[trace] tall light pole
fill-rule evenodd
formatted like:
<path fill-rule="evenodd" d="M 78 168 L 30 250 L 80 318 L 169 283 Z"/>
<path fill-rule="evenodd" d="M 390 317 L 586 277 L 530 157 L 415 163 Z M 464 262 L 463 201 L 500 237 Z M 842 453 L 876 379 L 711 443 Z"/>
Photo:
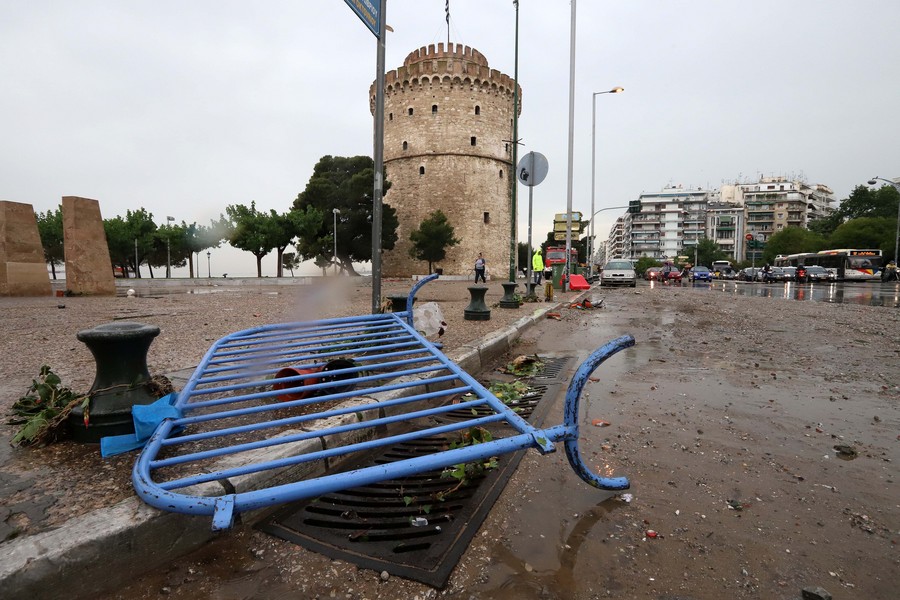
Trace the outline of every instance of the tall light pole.
<path fill-rule="evenodd" d="M 333 208 L 333 235 L 334 241 L 333 259 L 335 266 L 335 275 L 339 274 L 338 273 L 337 254 L 337 216 L 342 212 L 337 208 Z"/>
<path fill-rule="evenodd" d="M 169 223 L 174 221 L 175 218 L 171 216 L 167 216 L 167 221 L 166 226 L 168 230 L 166 239 L 167 251 L 167 263 L 166 278 L 170 278 L 171 262 L 170 248 L 171 232 Z"/>
<path fill-rule="evenodd" d="M 574 126 L 574 106 L 576 42 L 576 0 L 571 0 L 570 47 L 568 119 L 567 184 L 567 197 L 565 263 L 564 278 L 561 282 L 562 293 L 569 291 L 568 281 L 572 268 L 570 255 L 571 251 L 573 184 Z"/>
<path fill-rule="evenodd" d="M 895 241 L 894 264 L 898 265 L 898 247 L 900 247 L 900 202 L 898 202 L 898 213 L 896 230 L 895 235 Z M 883 181 L 893 186 L 898 193 L 900 193 L 900 182 L 878 177 L 874 177 L 868 181 L 868 185 L 875 185 L 877 181 Z"/>
<path fill-rule="evenodd" d="M 211 252 L 207 250 L 206 256 L 207 254 L 208 262 L 208 278 L 211 278 Z"/>
<path fill-rule="evenodd" d="M 590 232 L 588 242 L 588 250 L 587 255 L 589 276 L 593 277 L 593 262 L 592 257 L 594 233 L 594 221 L 593 216 L 595 212 L 595 170 L 596 160 L 595 156 L 596 152 L 596 96 L 603 94 L 616 94 L 625 90 L 621 87 L 615 87 L 608 91 L 594 92 L 592 96 L 592 152 L 591 159 L 592 163 L 591 176 L 591 209 Z"/>

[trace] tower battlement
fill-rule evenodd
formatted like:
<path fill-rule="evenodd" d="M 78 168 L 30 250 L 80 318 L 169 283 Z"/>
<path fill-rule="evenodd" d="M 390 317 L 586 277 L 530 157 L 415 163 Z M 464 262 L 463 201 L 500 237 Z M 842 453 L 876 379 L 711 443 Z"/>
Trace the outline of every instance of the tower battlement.
<path fill-rule="evenodd" d="M 410 53 L 404 61 L 404 66 L 407 67 L 414 63 L 420 62 L 424 60 L 434 60 L 444 58 L 455 58 L 479 64 L 488 67 L 488 62 L 485 56 L 478 51 L 470 47 L 459 44 L 450 43 L 446 51 L 443 43 L 439 43 L 436 48 L 434 44 L 420 48 Z"/>
<path fill-rule="evenodd" d="M 452 43 L 445 50 L 444 43 L 419 48 L 410 53 L 406 58 L 402 67 L 385 73 L 385 88 L 389 94 L 396 86 L 426 84 L 448 77 L 451 84 L 469 84 L 494 86 L 499 90 L 512 95 L 515 82 L 513 78 L 495 69 L 491 69 L 486 58 L 483 54 L 471 47 Z M 370 107 L 374 113 L 375 83 L 370 86 Z"/>

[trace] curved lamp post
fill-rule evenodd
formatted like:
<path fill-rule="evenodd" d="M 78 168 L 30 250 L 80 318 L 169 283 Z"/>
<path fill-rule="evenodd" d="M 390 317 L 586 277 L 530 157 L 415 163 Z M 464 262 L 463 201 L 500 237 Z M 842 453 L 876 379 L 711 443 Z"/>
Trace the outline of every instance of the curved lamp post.
<path fill-rule="evenodd" d="M 900 247 L 900 203 L 898 203 L 898 212 L 897 225 L 895 235 L 895 241 L 894 264 L 898 264 L 898 247 Z M 879 177 L 874 177 L 868 181 L 868 185 L 875 185 L 877 181 L 882 181 L 892 185 L 900 194 L 900 182 Z"/>
<path fill-rule="evenodd" d="M 615 87 L 607 91 L 595 92 L 592 95 L 592 152 L 591 159 L 592 163 L 591 178 L 591 209 L 590 232 L 587 246 L 588 271 L 590 277 L 593 277 L 593 263 L 592 256 L 594 247 L 593 243 L 594 235 L 594 219 L 593 217 L 596 213 L 594 208 L 595 204 L 595 165 L 596 161 L 595 157 L 596 149 L 596 96 L 603 94 L 616 94 L 624 91 L 623 87 Z"/>
<path fill-rule="evenodd" d="M 211 252 L 207 250 L 208 266 L 208 278 L 211 278 Z"/>

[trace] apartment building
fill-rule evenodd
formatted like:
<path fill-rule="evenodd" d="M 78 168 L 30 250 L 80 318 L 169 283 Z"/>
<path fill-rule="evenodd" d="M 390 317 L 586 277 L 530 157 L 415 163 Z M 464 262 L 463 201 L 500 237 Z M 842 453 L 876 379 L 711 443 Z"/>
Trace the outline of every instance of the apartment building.
<path fill-rule="evenodd" d="M 713 240 L 737 262 L 749 258 L 745 236 L 749 233 L 764 244 L 752 251 L 757 259 L 761 256 L 764 245 L 773 234 L 787 227 L 807 227 L 810 222 L 826 217 L 833 211 L 833 191 L 824 184 L 809 185 L 804 182 L 778 176 L 760 178 L 758 182 L 726 184 L 714 191 L 670 186 L 657 193 L 642 193 L 640 214 L 627 214 L 612 228 L 607 246 L 611 257 L 673 259 L 679 256 L 692 256 L 699 241 L 704 238 Z"/>

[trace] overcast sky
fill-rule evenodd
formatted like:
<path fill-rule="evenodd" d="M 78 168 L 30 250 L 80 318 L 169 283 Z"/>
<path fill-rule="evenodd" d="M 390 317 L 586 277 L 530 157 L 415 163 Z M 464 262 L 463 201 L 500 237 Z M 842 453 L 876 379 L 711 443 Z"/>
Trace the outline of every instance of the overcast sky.
<path fill-rule="evenodd" d="M 128 0 L 0 0 L 0 199 L 32 204 L 38 212 L 55 208 L 66 194 L 98 199 L 105 219 L 144 206 L 161 225 L 167 217 L 206 224 L 229 204 L 256 202 L 259 209 L 288 210 L 321 155 L 372 155 L 373 126 L 367 93 L 375 75 L 376 41 L 343 0 Z M 596 208 L 619 205 L 670 184 L 704 188 L 765 175 L 785 175 L 831 186 L 840 200 L 871 176 L 900 177 L 900 3 L 893 0 L 628 0 L 580 0 L 577 7 L 573 210 L 591 212 L 591 93 L 622 85 L 624 94 L 597 96 Z M 534 228 L 536 241 L 552 228 L 552 214 L 566 210 L 571 3 L 564 0 L 521 0 L 519 18 L 519 81 L 524 93 L 519 130 L 527 151 L 543 152 L 551 164 L 547 180 L 535 189 Z M 514 75 L 515 11 L 512 0 L 451 0 L 450 39 L 481 50 L 493 68 Z M 447 40 L 444 0 L 387 0 L 387 70 L 397 68 L 412 49 Z M 213 273 L 256 274 L 252 255 L 213 249 Z M 596 233 L 604 238 L 619 211 L 599 213 Z M 266 273 L 274 273 L 274 253 L 264 259 Z M 527 215 L 527 188 L 520 188 L 523 215 Z M 520 217 L 520 238 L 524 241 L 528 223 Z"/>

